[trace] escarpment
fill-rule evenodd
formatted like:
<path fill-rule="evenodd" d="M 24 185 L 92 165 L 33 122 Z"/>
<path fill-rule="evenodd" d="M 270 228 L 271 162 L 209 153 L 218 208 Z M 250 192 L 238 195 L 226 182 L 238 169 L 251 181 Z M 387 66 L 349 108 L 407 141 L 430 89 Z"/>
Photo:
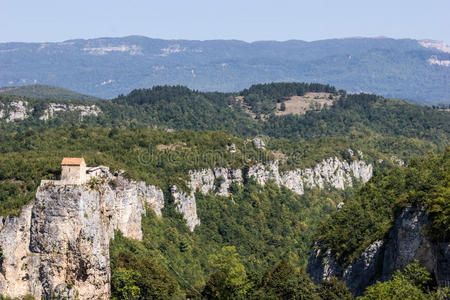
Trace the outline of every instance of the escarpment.
<path fill-rule="evenodd" d="M 0 235 L 0 247 L 3 253 L 0 276 L 0 294 L 15 297 L 22 297 L 30 293 L 37 299 L 65 296 L 72 299 L 110 299 L 109 240 L 114 237 L 114 230 L 120 230 L 125 236 L 136 239 L 142 239 L 141 219 L 146 207 L 152 208 L 158 216 L 164 204 L 162 191 L 155 187 L 127 179 L 120 175 L 113 176 L 106 167 L 101 167 L 96 170 L 96 176 L 85 184 L 63 184 L 45 180 L 38 189 L 34 203 L 24 207 L 20 216 L 16 218 L 8 217 L 4 220 Z"/>
<path fill-rule="evenodd" d="M 194 171 L 190 171 L 190 181 L 188 185 L 190 189 L 190 193 L 181 192 L 177 187 L 173 187 L 171 191 L 177 208 L 184 215 L 188 226 L 192 231 L 200 222 L 197 216 L 195 201 L 195 193 L 197 190 L 204 194 L 212 193 L 222 196 L 229 196 L 229 189 L 233 183 L 242 184 L 245 176 L 252 178 L 259 184 L 263 186 L 270 181 L 287 188 L 300 195 L 304 194 L 305 189 L 311 189 L 316 188 L 323 189 L 328 186 L 338 189 L 344 189 L 353 185 L 354 180 L 358 180 L 365 184 L 372 177 L 373 165 L 362 160 L 342 161 L 335 157 L 331 157 L 310 168 L 293 170 L 285 172 L 280 172 L 278 161 L 257 164 L 248 168 L 246 176 L 243 174 L 243 170 L 222 168 L 206 169 Z"/>
<path fill-rule="evenodd" d="M 27 108 L 27 104 L 29 104 L 25 101 L 20 100 L 16 100 L 6 104 L 0 103 L 0 119 L 6 118 L 5 119 L 6 122 L 11 122 L 15 120 L 23 120 L 29 117 L 30 112 Z"/>
<path fill-rule="evenodd" d="M 47 105 L 48 107 L 42 112 L 38 112 L 30 106 L 28 101 L 22 100 L 15 100 L 8 103 L 0 103 L 0 121 L 3 119 L 8 123 L 12 122 L 16 120 L 23 120 L 31 118 L 37 113 L 40 114 L 39 120 L 46 121 L 55 117 L 59 113 L 65 112 L 66 113 L 76 113 L 79 117 L 82 121 L 85 117 L 94 116 L 98 116 L 102 112 L 100 108 L 96 105 L 69 104 L 59 103 L 48 103 Z"/>
<path fill-rule="evenodd" d="M 416 260 L 432 274 L 440 287 L 450 286 L 450 244 L 446 242 L 431 242 L 424 233 L 424 227 L 429 222 L 425 208 L 413 206 L 403 209 L 396 219 L 386 239 L 374 241 L 355 261 L 348 265 L 344 265 L 336 261 L 332 251 L 328 250 L 323 253 L 320 249 L 315 251 L 310 258 L 307 270 L 316 283 L 329 279 L 335 275 L 345 282 L 354 295 L 361 295 L 366 287 L 378 281 L 389 280 L 395 271 L 404 268 L 409 264 Z"/>

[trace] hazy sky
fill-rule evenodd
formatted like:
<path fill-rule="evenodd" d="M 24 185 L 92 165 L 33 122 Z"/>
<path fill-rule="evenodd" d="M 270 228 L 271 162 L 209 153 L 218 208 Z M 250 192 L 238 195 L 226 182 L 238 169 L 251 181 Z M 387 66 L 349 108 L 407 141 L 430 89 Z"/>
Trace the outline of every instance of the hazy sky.
<path fill-rule="evenodd" d="M 436 39 L 445 41 L 450 45 L 450 0 L 313 0 L 309 1 L 293 0 L 278 1 L 258 0 L 163 0 L 157 1 L 145 0 L 0 0 L 0 41 L 60 41 L 77 38 L 89 38 L 110 36 L 142 35 L 156 38 L 175 39 L 238 39 L 247 41 L 262 40 L 286 40 L 290 39 L 313 40 L 340 37 L 365 36 L 387 36 L 397 38 Z"/>

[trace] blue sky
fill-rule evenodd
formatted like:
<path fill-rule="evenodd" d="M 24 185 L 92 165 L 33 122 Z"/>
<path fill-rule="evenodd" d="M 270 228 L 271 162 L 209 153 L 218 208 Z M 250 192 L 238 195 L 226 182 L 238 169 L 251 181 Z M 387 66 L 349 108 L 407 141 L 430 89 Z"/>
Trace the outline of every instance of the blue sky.
<path fill-rule="evenodd" d="M 110 36 L 142 35 L 156 38 L 175 39 L 236 39 L 248 41 L 263 40 L 286 40 L 290 39 L 313 40 L 356 36 L 406 38 L 445 40 L 450 45 L 450 0 L 379 0 L 375 1 L 359 0 L 315 0 L 311 1 L 291 0 L 279 1 L 259 0 L 183 0 L 164 0 L 158 1 L 146 0 L 38 0 L 1 0 L 0 19 L 0 42 L 19 41 L 60 41 L 77 38 L 89 38 Z"/>

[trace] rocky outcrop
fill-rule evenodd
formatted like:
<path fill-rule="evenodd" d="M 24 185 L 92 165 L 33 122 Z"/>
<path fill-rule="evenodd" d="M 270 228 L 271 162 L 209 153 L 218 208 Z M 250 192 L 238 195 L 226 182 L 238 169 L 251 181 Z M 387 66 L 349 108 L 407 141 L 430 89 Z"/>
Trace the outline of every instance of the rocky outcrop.
<path fill-rule="evenodd" d="M 175 208 L 181 213 L 182 213 L 186 221 L 186 224 L 192 232 L 196 226 L 200 224 L 200 221 L 197 215 L 195 196 L 193 192 L 189 195 L 184 192 L 180 190 L 175 186 L 172 186 L 171 190 L 171 194 L 174 200 Z"/>
<path fill-rule="evenodd" d="M 412 262 L 416 260 L 432 274 L 440 286 L 450 286 L 450 252 L 449 243 L 432 243 L 424 236 L 423 229 L 428 220 L 426 212 L 422 207 L 406 207 L 396 219 L 386 241 L 374 241 L 361 255 L 356 261 L 345 267 L 336 262 L 330 249 L 322 254 L 320 249 L 313 253 L 309 261 L 307 270 L 317 284 L 336 275 L 343 280 L 355 295 L 361 295 L 367 286 L 379 280 L 389 280 L 394 272 L 405 267 Z"/>
<path fill-rule="evenodd" d="M 119 175 L 114 176 L 104 167 L 97 171 L 97 178 L 83 185 L 64 185 L 45 180 L 38 189 L 34 203 L 24 207 L 20 216 L 16 218 L 6 217 L 0 232 L 0 247 L 3 253 L 0 276 L 0 294 L 16 297 L 32 294 L 36 299 L 49 298 L 56 295 L 82 299 L 109 299 L 110 287 L 109 242 L 114 236 L 114 230 L 121 230 L 126 237 L 142 239 L 141 220 L 147 206 L 154 209 L 159 216 L 163 205 L 163 192 L 155 187 L 127 179 Z"/>
<path fill-rule="evenodd" d="M 6 104 L 7 105 L 0 103 L 0 119 L 6 118 L 6 122 L 11 122 L 15 120 L 22 120 L 27 118 L 29 114 L 28 110 L 27 109 L 27 101 L 17 100 L 18 101 L 13 101 Z"/>
<path fill-rule="evenodd" d="M 95 105 L 82 105 L 64 104 L 50 103 L 48 107 L 39 118 L 41 120 L 47 120 L 53 117 L 56 112 L 70 112 L 77 111 L 79 114 L 81 119 L 83 119 L 83 117 L 90 116 L 96 116 L 102 111 Z"/>
<path fill-rule="evenodd" d="M 384 252 L 382 274 L 381 276 L 383 280 L 389 279 L 394 270 L 402 269 L 414 260 L 418 260 L 422 266 L 426 268 L 431 274 L 434 274 L 436 281 L 442 286 L 450 286 L 450 243 L 440 242 L 431 242 L 424 234 L 424 227 L 428 222 L 427 213 L 425 209 L 418 207 L 406 207 L 396 219 L 394 226 L 389 235 L 388 242 Z"/>
<path fill-rule="evenodd" d="M 208 194 L 211 192 L 223 196 L 228 196 L 230 187 L 233 182 L 242 183 L 242 170 L 238 169 L 217 168 L 213 169 L 205 169 L 197 171 L 189 171 L 190 179 L 189 186 L 192 193 L 198 190 L 204 194 Z"/>
<path fill-rule="evenodd" d="M 436 65 L 444 67 L 450 67 L 450 60 L 444 60 L 438 59 L 438 57 L 434 55 L 435 56 L 431 56 L 427 61 L 430 65 Z"/>
<path fill-rule="evenodd" d="M 443 52 L 450 53 L 450 47 L 446 45 L 444 41 L 440 41 L 434 40 L 424 39 L 426 40 L 419 40 L 418 43 L 422 46 L 426 48 L 433 48 Z"/>
<path fill-rule="evenodd" d="M 372 177 L 372 165 L 360 160 L 342 161 L 335 157 L 322 161 L 312 168 L 291 170 L 286 172 L 280 172 L 278 161 L 257 164 L 248 168 L 247 176 L 254 179 L 259 184 L 263 186 L 269 182 L 273 182 L 280 186 L 284 186 L 296 193 L 300 195 L 304 194 L 305 188 L 311 189 L 316 188 L 323 189 L 329 186 L 339 189 L 344 189 L 352 186 L 354 178 L 355 179 L 365 183 Z M 243 180 L 243 173 L 241 169 L 215 168 L 190 171 L 190 179 L 189 183 L 190 193 L 188 194 L 180 191 L 176 187 L 172 188 L 172 192 L 178 211 L 182 212 L 190 229 L 193 230 L 200 222 L 197 216 L 196 210 L 195 193 L 197 190 L 203 194 L 208 194 L 212 193 L 222 196 L 230 196 L 230 188 L 233 183 L 242 184 Z"/>
<path fill-rule="evenodd" d="M 42 115 L 38 118 L 41 120 L 48 120 L 54 116 L 58 112 L 76 112 L 79 114 L 81 121 L 84 117 L 91 116 L 98 116 L 101 112 L 100 108 L 96 105 L 85 105 L 67 104 L 49 103 L 48 108 L 43 111 Z M 20 100 L 16 100 L 5 104 L 0 102 L 0 119 L 5 119 L 6 122 L 11 122 L 17 120 L 23 120 L 29 118 L 31 115 L 32 109 L 27 109 L 28 102 Z"/>
<path fill-rule="evenodd" d="M 253 144 L 256 149 L 265 149 L 265 143 L 263 139 L 258 137 L 255 137 L 252 141 Z"/>
<path fill-rule="evenodd" d="M 304 192 L 303 185 L 309 189 L 316 188 L 322 189 L 328 185 L 338 189 L 344 189 L 353 185 L 353 179 L 359 180 L 363 183 L 366 183 L 372 176 L 372 165 L 360 160 L 354 160 L 349 163 L 346 161 L 341 161 L 336 157 L 334 158 L 330 158 L 321 162 L 314 167 L 302 170 L 296 170 L 287 172 L 283 174 L 281 184 L 299 194 L 303 194 Z"/>
<path fill-rule="evenodd" d="M 304 186 L 311 189 L 316 188 L 322 189 L 328 185 L 338 189 L 343 189 L 348 186 L 352 186 L 352 180 L 357 179 L 365 183 L 372 177 L 372 165 L 360 160 L 354 160 L 349 163 L 345 161 L 340 161 L 337 157 L 324 160 L 312 168 L 300 169 L 284 172 L 279 171 L 278 161 L 258 164 L 250 167 L 247 174 L 249 178 L 254 178 L 258 184 L 263 185 L 270 181 L 287 188 L 300 195 L 304 193 Z M 234 181 L 239 184 L 243 182 L 242 174 L 242 170 L 236 170 L 221 168 L 216 169 L 209 169 L 190 172 L 190 186 L 192 190 L 200 190 L 203 194 L 207 194 L 211 192 L 224 196 L 229 195 L 229 188 Z M 214 184 L 218 182 L 222 183 L 218 187 Z"/>
<path fill-rule="evenodd" d="M 359 295 L 364 291 L 365 287 L 374 282 L 378 277 L 377 275 L 379 271 L 378 269 L 380 264 L 380 252 L 382 251 L 383 241 L 376 241 L 367 248 L 355 262 L 346 267 L 341 266 L 335 259 L 330 250 L 327 250 L 323 255 L 320 249 L 313 254 L 309 261 L 307 270 L 317 285 L 324 280 L 328 280 L 335 276 L 343 280 L 354 294 Z"/>
<path fill-rule="evenodd" d="M 37 284 L 39 281 L 39 272 L 40 259 L 38 254 L 30 252 L 31 218 L 33 205 L 28 205 L 23 208 L 20 216 L 15 218 L 9 217 L 3 220 L 0 232 L 0 248 L 2 253 L 0 279 L 0 294 L 5 295 L 9 295 L 13 297 L 20 297 L 28 294 L 37 295 L 42 295 L 42 285 Z"/>
<path fill-rule="evenodd" d="M 214 193 L 223 196 L 229 196 L 230 192 L 229 191 L 232 183 L 236 182 L 240 184 L 242 181 L 242 170 L 239 169 L 235 170 L 223 168 L 218 168 L 214 169 L 205 169 L 197 171 L 189 171 L 190 179 L 189 185 L 190 193 L 188 194 L 180 190 L 175 185 L 171 189 L 171 193 L 177 210 L 182 213 L 190 230 L 193 231 L 196 226 L 200 224 L 200 220 L 197 215 L 195 193 L 197 190 L 204 194 Z"/>

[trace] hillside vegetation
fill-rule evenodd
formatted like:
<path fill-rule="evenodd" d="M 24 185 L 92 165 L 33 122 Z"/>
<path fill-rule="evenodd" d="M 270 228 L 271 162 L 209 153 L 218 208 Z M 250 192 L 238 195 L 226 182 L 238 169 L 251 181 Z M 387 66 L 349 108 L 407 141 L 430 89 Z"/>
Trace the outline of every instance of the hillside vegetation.
<path fill-rule="evenodd" d="M 185 188 L 189 170 L 216 167 L 242 168 L 260 161 L 274 160 L 276 151 L 287 158 L 280 161 L 280 169 L 306 168 L 310 167 L 326 158 L 335 156 L 341 159 L 349 159 L 348 148 L 358 149 L 364 152 L 366 161 L 376 163 L 378 159 L 384 159 L 379 168 L 388 168 L 393 164 L 389 158 L 393 155 L 405 160 L 414 155 L 419 155 L 431 149 L 439 150 L 434 144 L 414 139 L 376 136 L 370 137 L 362 134 L 351 137 L 325 138 L 309 141 L 299 141 L 294 143 L 287 140 L 267 139 L 266 150 L 256 149 L 248 140 L 235 137 L 223 131 L 190 131 L 168 132 L 164 130 L 103 128 L 83 126 L 79 127 L 61 127 L 47 130 L 31 129 L 10 133 L 0 134 L 0 183 L 3 192 L 0 203 L 0 215 L 16 214 L 24 204 L 29 202 L 34 196 L 34 192 L 41 179 L 59 179 L 61 158 L 69 156 L 76 157 L 83 156 L 90 166 L 105 165 L 115 170 L 123 169 L 132 178 L 156 185 L 166 190 L 173 184 Z M 231 144 L 235 145 L 237 152 L 232 154 L 228 149 Z M 184 145 L 174 148 L 160 146 Z"/>
<path fill-rule="evenodd" d="M 27 115 L 23 120 L 8 121 L 5 116 L 0 122 L 0 216 L 18 215 L 22 207 L 33 199 L 41 179 L 59 179 L 61 157 L 85 157 L 88 166 L 106 165 L 113 171 L 124 170 L 125 176 L 157 186 L 163 191 L 165 200 L 162 219 L 149 210 L 142 220 L 143 241 L 128 239 L 118 232 L 110 245 L 112 299 L 334 299 L 352 299 L 346 284 L 334 278 L 317 286 L 312 283 L 304 268 L 314 239 L 320 238 L 324 246 L 334 250 L 340 261 L 350 262 L 374 240 L 384 236 L 392 224 L 396 211 L 408 204 L 428 206 L 431 223 L 428 233 L 431 239 L 447 240 L 449 233 L 441 228 L 449 228 L 448 206 L 449 160 L 450 117 L 449 113 L 368 94 L 350 94 L 325 85 L 298 83 L 278 83 L 253 86 L 239 93 L 205 93 L 178 86 L 161 86 L 134 91 L 109 101 L 67 100 L 46 100 L 7 95 L 0 96 L 0 110 L 9 115 L 15 102 L 22 101 Z M 374 167 L 374 178 L 362 187 L 355 180 L 352 188 L 340 191 L 328 186 L 322 190 L 306 188 L 303 196 L 270 182 L 263 187 L 244 174 L 247 168 L 259 162 L 279 160 L 281 170 L 311 167 L 329 157 L 347 160 L 355 159 L 353 153 Z M 242 168 L 244 185 L 232 184 L 230 197 L 195 193 L 197 212 L 201 222 L 192 233 L 177 210 L 169 188 L 174 185 L 188 192 L 189 171 L 216 167 Z M 384 285 L 377 285 L 366 292 L 366 299 L 379 295 L 390 296 L 397 287 L 402 286 L 402 295 L 410 292 L 426 297 L 435 295 L 433 283 L 422 286 L 414 277 L 424 271 L 418 266 L 414 265 Z M 307 111 L 304 115 L 276 115 L 276 106 L 293 96 L 302 96 L 309 92 L 324 92 L 333 96 L 333 105 L 324 109 Z M 51 103 L 58 103 L 60 107 L 97 107 L 100 113 L 82 116 L 76 109 L 57 111 L 46 120 L 41 120 Z M 235 101 L 236 97 L 242 97 L 246 107 L 264 114 L 266 118 L 254 119 Z M 252 141 L 254 135 L 265 142 L 265 148 L 257 148 Z M 336 205 L 341 202 L 346 202 L 340 212 L 336 214 Z M 436 152 L 423 159 L 413 158 L 431 152 Z M 408 168 L 396 166 L 405 162 Z"/>
<path fill-rule="evenodd" d="M 59 87 L 46 85 L 36 84 L 34 85 L 21 86 L 9 87 L 5 87 L 0 89 L 0 94 L 10 95 L 14 95 L 32 98 L 44 99 L 65 100 L 78 100 L 95 101 L 101 99 L 96 97 L 82 94 L 66 89 Z"/>
<path fill-rule="evenodd" d="M 23 121 L 18 121 L 7 124 L 0 122 L 0 126 L 8 130 L 23 127 L 39 127 L 44 128 L 65 125 L 75 125 L 81 122 L 93 126 L 111 127 L 118 126 L 125 128 L 135 127 L 159 127 L 171 129 L 208 130 L 226 130 L 232 134 L 243 137 L 259 135 L 295 140 L 304 139 L 312 139 L 329 136 L 347 136 L 355 132 L 363 132 L 370 135 L 377 134 L 394 137 L 401 136 L 431 141 L 443 147 L 447 146 L 450 129 L 450 113 L 410 104 L 403 101 L 387 99 L 378 96 L 365 94 L 354 94 L 348 95 L 343 91 L 337 91 L 332 87 L 315 84 L 293 83 L 276 83 L 265 85 L 257 85 L 241 92 L 247 105 L 259 113 L 268 105 L 272 108 L 267 110 L 265 119 L 253 119 L 235 100 L 236 94 L 197 92 L 181 86 L 170 87 L 166 86 L 149 89 L 135 90 L 126 96 L 122 95 L 110 101 L 98 101 L 94 103 L 102 112 L 96 116 L 81 117 L 72 112 L 60 112 L 53 118 L 44 123 L 39 118 L 48 106 L 49 100 L 28 100 L 29 117 Z M 291 96 L 315 91 L 328 91 L 336 95 L 332 106 L 319 111 L 313 110 L 307 111 L 305 115 L 287 115 L 277 116 L 274 112 L 277 102 L 283 102 Z M 11 98 L 0 97 L 0 102 L 11 102 Z M 92 105 L 94 102 L 78 102 L 78 104 Z"/>

